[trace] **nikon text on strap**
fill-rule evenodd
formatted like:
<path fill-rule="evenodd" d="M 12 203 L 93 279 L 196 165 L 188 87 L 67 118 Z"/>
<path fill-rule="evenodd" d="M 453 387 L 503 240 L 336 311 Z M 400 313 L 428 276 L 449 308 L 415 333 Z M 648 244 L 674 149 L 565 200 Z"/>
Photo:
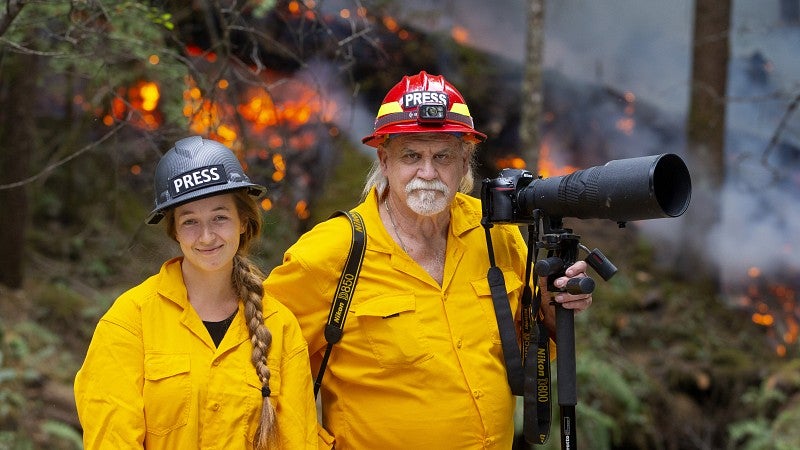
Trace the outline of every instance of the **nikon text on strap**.
<path fill-rule="evenodd" d="M 352 211 L 338 211 L 330 217 L 335 217 L 339 215 L 344 215 L 349 219 L 352 232 L 352 240 L 350 250 L 333 298 L 329 315 L 324 334 L 327 345 L 314 385 L 314 396 L 316 397 L 320 388 L 333 345 L 341 339 L 346 318 L 358 279 L 365 252 L 366 232 L 363 220 L 359 213 Z"/>
<path fill-rule="evenodd" d="M 535 300 L 530 287 L 533 248 L 529 247 L 526 268 L 526 283 L 521 297 L 522 317 L 522 350 L 518 345 L 516 329 L 511 311 L 502 270 L 496 266 L 490 230 L 491 224 L 484 222 L 490 265 L 487 276 L 495 310 L 509 385 L 513 395 L 523 396 L 523 433 L 527 442 L 535 444 L 544 444 L 548 439 L 550 430 L 551 408 L 549 345 L 549 332 L 540 320 L 534 320 L 541 304 L 541 295 L 537 288 Z M 532 235 L 528 243 L 536 242 Z"/>

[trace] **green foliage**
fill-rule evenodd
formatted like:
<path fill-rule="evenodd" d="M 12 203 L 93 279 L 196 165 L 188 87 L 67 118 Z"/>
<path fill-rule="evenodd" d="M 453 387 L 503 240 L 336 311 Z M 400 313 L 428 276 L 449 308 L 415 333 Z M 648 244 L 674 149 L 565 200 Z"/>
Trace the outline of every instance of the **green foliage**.
<path fill-rule="evenodd" d="M 375 158 L 357 149 L 345 139 L 341 139 L 333 145 L 341 151 L 334 165 L 333 173 L 319 198 L 317 200 L 312 218 L 312 223 L 317 223 L 327 218 L 336 210 L 349 209 L 355 206 L 358 202 L 368 173 Z"/>
<path fill-rule="evenodd" d="M 742 450 L 795 450 L 800 447 L 800 433 L 797 429 L 797 424 L 800 419 L 800 405 L 781 411 L 775 419 L 771 420 L 761 417 L 735 423 L 728 427 L 732 443 L 730 447 Z"/>
<path fill-rule="evenodd" d="M 796 426 L 800 419 L 800 361 L 793 360 L 775 372 L 759 386 L 751 388 L 742 398 L 743 404 L 756 413 L 751 417 L 732 424 L 727 428 L 732 442 L 731 447 L 742 450 L 792 450 L 800 448 L 800 429 Z"/>
<path fill-rule="evenodd" d="M 172 15 L 149 2 L 110 0 L 99 2 L 76 2 L 64 0 L 46 2 L 29 2 L 7 32 L 7 38 L 16 45 L 49 57 L 45 59 L 50 74 L 59 74 L 67 82 L 53 83 L 53 77 L 42 77 L 37 81 L 47 84 L 47 89 L 53 93 L 61 86 L 66 96 L 79 86 L 82 99 L 93 109 L 102 108 L 108 110 L 110 98 L 122 94 L 115 91 L 139 80 L 156 81 L 160 87 L 161 101 L 168 122 L 184 123 L 182 108 L 183 77 L 187 74 L 187 68 L 182 59 L 181 50 L 170 47 L 170 33 L 175 27 Z M 159 58 L 157 63 L 150 61 L 150 57 L 155 55 Z"/>
<path fill-rule="evenodd" d="M 623 434 L 629 442 L 647 443 L 653 432 L 649 427 L 652 415 L 649 410 L 650 405 L 644 400 L 653 396 L 653 386 L 649 376 L 639 367 L 625 358 L 615 354 L 615 346 L 606 329 L 593 330 L 589 340 L 582 347 L 576 361 L 576 368 L 580 397 L 577 413 L 581 416 L 578 425 L 594 448 L 614 448 L 621 443 Z M 582 429 L 581 422 L 585 422 Z"/>
<path fill-rule="evenodd" d="M 45 323 L 49 322 L 65 325 L 76 323 L 80 316 L 81 311 L 86 307 L 88 303 L 86 298 L 82 295 L 78 293 L 65 283 L 57 281 L 53 283 L 41 286 L 38 293 L 34 296 L 34 315 Z M 39 339 L 50 337 L 48 344 L 52 344 L 58 340 L 53 336 L 48 336 L 47 330 L 41 330 L 42 332 Z"/>
<path fill-rule="evenodd" d="M 273 9 L 276 5 L 276 0 L 250 0 L 250 2 L 254 4 L 253 11 L 253 15 L 256 17 L 262 17 L 266 16 L 269 11 Z"/>
<path fill-rule="evenodd" d="M 172 14 L 165 12 L 154 6 L 148 5 L 138 2 L 126 1 L 117 6 L 115 12 L 111 14 L 119 14 L 122 12 L 129 11 L 135 15 L 140 14 L 148 20 L 148 21 L 161 26 L 168 30 L 173 30 L 175 26 L 172 20 Z"/>
<path fill-rule="evenodd" d="M 35 448 L 31 439 L 25 435 L 12 431 L 8 431 L 0 430 L 0 449 L 7 450 L 32 450 Z"/>
<path fill-rule="evenodd" d="M 592 443 L 589 447 L 595 450 L 611 450 L 613 447 L 614 437 L 619 435 L 620 430 L 613 417 L 605 413 L 601 410 L 584 403 L 579 403 L 576 407 L 576 417 L 580 417 L 578 424 L 579 433 L 578 442 Z"/>
<path fill-rule="evenodd" d="M 29 320 L 24 320 L 11 324 L 0 318 L 0 448 L 22 449 L 38 448 L 33 436 L 46 436 L 47 448 L 69 450 L 82 448 L 80 435 L 70 425 L 51 420 L 38 422 L 32 412 L 37 408 L 40 401 L 34 396 L 25 395 L 37 388 L 45 379 L 60 380 L 71 380 L 77 368 L 71 352 L 65 351 L 62 339 L 49 328 Z"/>
<path fill-rule="evenodd" d="M 83 448 L 82 435 L 73 428 L 63 423 L 49 420 L 41 424 L 41 431 L 48 437 L 47 441 L 50 448 L 54 449 L 73 450 L 71 449 L 79 450 Z"/>

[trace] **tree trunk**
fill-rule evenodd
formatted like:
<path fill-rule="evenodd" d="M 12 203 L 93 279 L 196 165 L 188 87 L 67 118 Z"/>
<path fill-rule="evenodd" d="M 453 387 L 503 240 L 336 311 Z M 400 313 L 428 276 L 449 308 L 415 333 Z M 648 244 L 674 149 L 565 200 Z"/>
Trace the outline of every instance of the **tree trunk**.
<path fill-rule="evenodd" d="M 729 42 L 731 6 L 730 0 L 696 0 L 695 9 L 690 101 L 687 129 L 689 153 L 688 158 L 693 181 L 692 204 L 686 218 L 686 243 L 679 267 L 683 275 L 692 278 L 701 277 L 719 285 L 719 275 L 707 252 L 707 234 L 720 220 L 719 194 L 725 178 L 725 131 L 727 74 L 729 57 Z"/>
<path fill-rule="evenodd" d="M 3 144 L 0 154 L 0 204 L 2 208 L 0 215 L 0 283 L 15 290 L 23 286 L 23 271 L 25 232 L 28 215 L 28 202 L 26 192 L 26 185 L 15 185 L 28 174 L 32 149 L 28 147 L 32 141 L 30 134 L 33 129 L 33 111 L 32 93 L 36 92 L 36 56 L 17 54 L 5 56 L 7 68 L 1 72 L 7 75 L 0 82 L 0 126 L 0 140 Z"/>
<path fill-rule="evenodd" d="M 542 71 L 543 67 L 544 24 L 545 0 L 528 0 L 526 48 L 522 94 L 520 129 L 520 153 L 528 169 L 534 173 L 538 173 L 538 165 L 540 142 L 540 123 L 543 107 Z"/>

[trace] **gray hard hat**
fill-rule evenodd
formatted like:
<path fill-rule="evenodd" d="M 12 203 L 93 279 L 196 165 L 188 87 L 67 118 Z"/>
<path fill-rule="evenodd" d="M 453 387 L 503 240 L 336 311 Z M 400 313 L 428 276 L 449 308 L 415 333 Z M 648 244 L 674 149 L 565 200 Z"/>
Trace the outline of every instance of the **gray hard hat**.
<path fill-rule="evenodd" d="M 149 224 L 157 224 L 164 216 L 164 212 L 181 204 L 208 196 L 238 189 L 246 189 L 251 196 L 259 197 L 265 193 L 266 187 L 251 182 L 234 153 L 223 144 L 197 136 L 193 136 L 176 141 L 175 146 L 162 156 L 156 168 L 154 180 L 155 194 L 155 207 L 145 221 Z"/>

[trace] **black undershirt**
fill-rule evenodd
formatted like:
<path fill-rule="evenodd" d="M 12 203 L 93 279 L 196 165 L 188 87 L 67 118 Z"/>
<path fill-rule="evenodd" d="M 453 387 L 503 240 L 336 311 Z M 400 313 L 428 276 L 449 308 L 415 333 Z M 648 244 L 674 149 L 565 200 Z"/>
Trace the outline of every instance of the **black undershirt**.
<path fill-rule="evenodd" d="M 207 321 L 203 321 L 203 323 L 207 329 L 216 347 L 220 347 L 219 346 L 225 334 L 237 312 L 236 310 L 232 315 L 227 318 L 220 321 L 215 322 Z"/>

